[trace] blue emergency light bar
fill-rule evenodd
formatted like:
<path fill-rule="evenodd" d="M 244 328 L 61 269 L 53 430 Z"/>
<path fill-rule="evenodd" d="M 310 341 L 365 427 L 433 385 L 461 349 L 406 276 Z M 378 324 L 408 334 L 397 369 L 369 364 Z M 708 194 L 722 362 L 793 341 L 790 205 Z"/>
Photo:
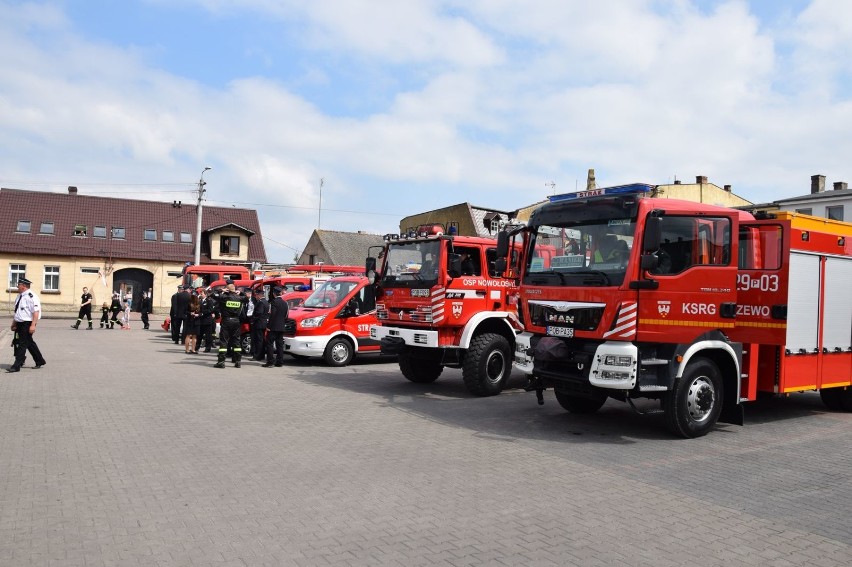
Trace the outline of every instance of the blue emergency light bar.
<path fill-rule="evenodd" d="M 583 191 L 550 196 L 548 198 L 550 202 L 556 202 L 602 196 L 651 193 L 654 189 L 654 185 L 635 183 L 634 184 L 622 185 Z"/>

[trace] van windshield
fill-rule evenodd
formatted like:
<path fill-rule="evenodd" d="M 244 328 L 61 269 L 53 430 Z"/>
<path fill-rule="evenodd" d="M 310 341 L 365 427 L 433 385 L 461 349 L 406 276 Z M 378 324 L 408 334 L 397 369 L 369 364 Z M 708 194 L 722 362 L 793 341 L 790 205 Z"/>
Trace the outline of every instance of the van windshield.
<path fill-rule="evenodd" d="M 303 307 L 310 308 L 328 308 L 335 307 L 345 300 L 345 299 L 358 284 L 358 282 L 329 280 L 311 294 L 309 298 L 305 300 Z"/>

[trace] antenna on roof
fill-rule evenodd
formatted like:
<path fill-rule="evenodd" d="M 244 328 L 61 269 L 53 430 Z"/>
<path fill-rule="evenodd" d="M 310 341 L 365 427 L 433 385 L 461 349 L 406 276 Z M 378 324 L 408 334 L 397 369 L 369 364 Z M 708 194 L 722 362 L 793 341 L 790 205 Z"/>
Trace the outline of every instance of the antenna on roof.
<path fill-rule="evenodd" d="M 322 194 L 322 190 L 324 183 L 324 178 L 320 178 L 319 193 L 319 197 L 318 220 L 318 224 L 317 229 L 319 230 L 321 227 L 321 212 Z"/>

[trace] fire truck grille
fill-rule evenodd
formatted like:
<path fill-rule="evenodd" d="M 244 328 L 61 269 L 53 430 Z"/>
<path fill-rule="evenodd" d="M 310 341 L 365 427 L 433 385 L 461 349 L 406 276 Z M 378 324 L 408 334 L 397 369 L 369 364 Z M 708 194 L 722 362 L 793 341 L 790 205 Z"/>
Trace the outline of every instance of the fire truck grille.
<path fill-rule="evenodd" d="M 565 325 L 578 330 L 591 331 L 596 329 L 600 323 L 604 311 L 604 307 L 599 307 L 577 308 L 566 311 L 558 311 L 552 307 L 545 305 L 541 305 L 530 301 L 529 308 L 532 325 L 547 327 L 549 325 Z"/>

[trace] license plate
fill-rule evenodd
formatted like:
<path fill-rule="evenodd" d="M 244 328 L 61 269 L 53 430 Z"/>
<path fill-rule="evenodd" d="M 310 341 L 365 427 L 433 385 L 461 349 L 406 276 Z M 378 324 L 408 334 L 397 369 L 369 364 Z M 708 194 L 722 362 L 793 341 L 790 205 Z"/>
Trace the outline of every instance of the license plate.
<path fill-rule="evenodd" d="M 574 335 L 574 329 L 569 327 L 548 326 L 546 330 L 546 334 L 550 336 L 572 338 Z"/>

